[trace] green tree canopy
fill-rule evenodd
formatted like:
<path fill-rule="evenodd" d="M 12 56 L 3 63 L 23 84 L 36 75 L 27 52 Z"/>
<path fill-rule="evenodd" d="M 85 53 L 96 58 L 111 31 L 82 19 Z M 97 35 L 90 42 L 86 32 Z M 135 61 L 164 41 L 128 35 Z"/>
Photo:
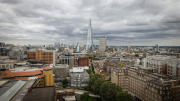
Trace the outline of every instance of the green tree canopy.
<path fill-rule="evenodd" d="M 103 77 L 99 74 L 95 74 L 90 76 L 92 77 L 89 79 L 89 83 L 88 84 L 90 90 L 91 88 L 91 86 L 95 84 L 94 83 L 98 78 L 102 78 Z"/>
<path fill-rule="evenodd" d="M 135 57 L 139 57 L 139 55 L 137 54 L 135 54 Z"/>
<path fill-rule="evenodd" d="M 63 79 L 63 85 L 67 85 L 68 84 L 68 80 L 67 79 Z"/>
<path fill-rule="evenodd" d="M 133 98 L 130 93 L 129 95 L 127 92 L 121 91 L 123 92 L 119 92 L 116 96 L 116 101 L 132 101 L 133 99 Z"/>
<path fill-rule="evenodd" d="M 87 71 L 87 72 L 89 75 L 93 73 L 91 68 L 90 67 Z"/>
<path fill-rule="evenodd" d="M 87 101 L 89 97 L 89 93 L 85 92 L 80 96 L 80 100 L 83 101 Z"/>
<path fill-rule="evenodd" d="M 107 81 L 101 78 L 99 78 L 93 83 L 95 84 L 91 86 L 91 90 L 92 89 L 94 93 L 99 95 L 100 93 L 100 88 L 103 83 Z"/>
<path fill-rule="evenodd" d="M 100 94 L 103 98 L 104 100 L 109 101 L 115 101 L 116 100 L 115 96 L 116 98 L 117 93 L 122 92 L 122 88 L 120 86 L 113 83 L 106 81 L 108 82 L 105 82 L 101 85 L 100 90 Z"/>
<path fill-rule="evenodd" d="M 119 63 L 119 66 L 123 66 L 123 64 L 121 63 Z"/>

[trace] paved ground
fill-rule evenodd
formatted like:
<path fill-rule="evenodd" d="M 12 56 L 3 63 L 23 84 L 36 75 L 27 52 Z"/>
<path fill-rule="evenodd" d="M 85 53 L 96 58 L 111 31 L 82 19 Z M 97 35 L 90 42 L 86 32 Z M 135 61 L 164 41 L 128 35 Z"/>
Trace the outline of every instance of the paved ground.
<path fill-rule="evenodd" d="M 80 95 L 84 93 L 84 92 L 88 92 L 89 94 L 89 96 L 91 96 L 95 98 L 96 97 L 101 97 L 99 95 L 95 95 L 91 92 L 89 91 L 79 90 L 75 90 L 75 94 L 77 98 L 77 101 L 80 101 Z"/>

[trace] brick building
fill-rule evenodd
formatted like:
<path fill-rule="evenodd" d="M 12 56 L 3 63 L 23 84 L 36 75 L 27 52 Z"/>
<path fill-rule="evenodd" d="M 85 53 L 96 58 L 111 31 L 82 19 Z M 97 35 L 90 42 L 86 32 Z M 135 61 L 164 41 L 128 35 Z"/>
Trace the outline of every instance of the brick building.
<path fill-rule="evenodd" d="M 176 92 L 172 90 L 173 86 L 170 84 L 165 82 L 168 82 L 166 81 L 173 82 L 171 81 L 170 80 L 170 76 L 162 74 L 156 73 L 154 71 L 155 69 L 146 68 L 140 67 L 129 67 L 127 68 L 123 67 L 121 68 L 114 68 L 111 74 L 111 82 L 112 82 L 121 86 L 124 91 L 126 91 L 134 96 L 135 99 L 146 101 L 177 101 L 172 99 L 177 99 L 173 97 L 173 93 L 171 92 Z M 178 95 L 174 93 L 174 97 L 176 95 Z M 179 93 L 178 90 L 177 92 Z"/>
<path fill-rule="evenodd" d="M 78 66 L 89 66 L 89 57 L 79 57 L 78 60 Z"/>
<path fill-rule="evenodd" d="M 58 63 L 61 64 L 66 64 L 72 66 L 70 67 L 75 66 L 89 66 L 89 57 L 83 56 L 77 56 L 71 55 L 69 56 L 60 56 L 58 60 Z"/>
<path fill-rule="evenodd" d="M 53 51 L 45 50 L 30 50 L 28 51 L 27 52 L 27 59 L 30 60 L 39 60 L 45 63 L 45 64 L 49 64 L 53 63 Z"/>

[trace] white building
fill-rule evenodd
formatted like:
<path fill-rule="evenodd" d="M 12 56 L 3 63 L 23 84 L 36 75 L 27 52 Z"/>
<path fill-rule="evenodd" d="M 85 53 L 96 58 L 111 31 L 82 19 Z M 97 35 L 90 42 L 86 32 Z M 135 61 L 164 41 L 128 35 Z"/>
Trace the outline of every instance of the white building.
<path fill-rule="evenodd" d="M 71 78 L 70 82 L 72 87 L 81 87 L 79 88 L 83 87 L 88 86 L 89 78 L 89 74 L 85 71 L 90 68 L 87 66 L 78 66 L 76 67 L 72 67 L 72 69 L 70 69 L 70 80 Z"/>
<path fill-rule="evenodd" d="M 104 52 L 106 49 L 106 36 L 103 38 L 99 38 L 99 50 L 100 52 Z"/>

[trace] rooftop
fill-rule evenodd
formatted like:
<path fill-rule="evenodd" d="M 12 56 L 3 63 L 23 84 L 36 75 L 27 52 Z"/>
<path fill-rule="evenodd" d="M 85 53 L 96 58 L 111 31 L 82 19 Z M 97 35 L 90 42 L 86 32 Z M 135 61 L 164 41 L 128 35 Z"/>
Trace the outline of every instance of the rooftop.
<path fill-rule="evenodd" d="M 22 100 L 23 101 L 53 101 L 54 97 L 54 91 L 55 93 L 54 87 L 46 87 L 42 88 L 32 89 L 32 92 L 28 92 L 24 97 Z"/>

